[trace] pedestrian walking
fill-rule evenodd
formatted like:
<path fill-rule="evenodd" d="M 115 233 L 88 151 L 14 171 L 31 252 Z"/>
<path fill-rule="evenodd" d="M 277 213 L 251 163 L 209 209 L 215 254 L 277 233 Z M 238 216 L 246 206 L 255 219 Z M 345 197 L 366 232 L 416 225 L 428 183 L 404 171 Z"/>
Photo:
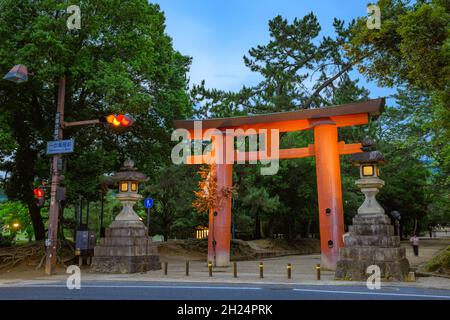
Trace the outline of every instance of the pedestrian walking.
<path fill-rule="evenodd" d="M 419 239 L 416 235 L 415 233 L 410 239 L 411 244 L 413 248 L 414 254 L 416 256 L 418 256 L 419 252 Z"/>

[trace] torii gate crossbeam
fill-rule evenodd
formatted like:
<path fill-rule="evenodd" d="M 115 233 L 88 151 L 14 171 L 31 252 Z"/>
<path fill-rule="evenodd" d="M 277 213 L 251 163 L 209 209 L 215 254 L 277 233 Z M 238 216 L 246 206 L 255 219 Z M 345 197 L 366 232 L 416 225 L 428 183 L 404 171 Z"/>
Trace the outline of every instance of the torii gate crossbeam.
<path fill-rule="evenodd" d="M 216 129 L 226 134 L 227 129 L 241 129 L 244 134 L 250 129 L 259 130 L 263 129 L 270 130 L 274 129 L 284 132 L 304 130 L 314 130 L 314 144 L 303 148 L 281 149 L 276 159 L 285 159 L 300 158 L 312 156 L 316 157 L 316 167 L 321 250 L 322 257 L 321 265 L 326 268 L 331 269 L 335 268 L 339 253 L 339 249 L 343 246 L 343 233 L 344 229 L 342 195 L 340 168 L 340 155 L 360 152 L 361 144 L 346 144 L 338 139 L 338 128 L 342 127 L 367 124 L 370 116 L 378 116 L 382 111 L 385 102 L 384 98 L 331 107 L 242 117 L 203 120 L 200 137 L 209 129 Z M 216 266 L 227 266 L 230 262 L 231 212 L 231 199 L 225 199 L 217 209 L 211 211 L 209 215 L 208 260 L 214 261 Z M 218 191 L 232 186 L 232 164 L 220 162 L 217 166 L 217 185 Z M 234 150 L 234 136 L 231 143 L 225 143 L 222 149 L 224 158 L 232 143 L 233 160 L 243 157 L 247 159 L 269 159 L 275 157 L 270 154 L 263 155 L 250 152 L 242 153 Z M 199 133 L 194 131 L 194 120 L 180 120 L 174 122 L 175 128 L 186 129 L 194 139 Z M 207 162 L 205 156 L 192 156 L 187 158 L 186 164 L 199 164 Z"/>

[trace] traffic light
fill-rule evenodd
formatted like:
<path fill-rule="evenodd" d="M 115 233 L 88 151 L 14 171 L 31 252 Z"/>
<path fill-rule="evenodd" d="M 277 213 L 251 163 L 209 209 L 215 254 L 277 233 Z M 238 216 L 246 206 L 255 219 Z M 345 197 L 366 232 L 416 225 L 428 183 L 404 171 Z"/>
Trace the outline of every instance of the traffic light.
<path fill-rule="evenodd" d="M 33 192 L 35 197 L 34 201 L 35 201 L 36 206 L 41 207 L 44 205 L 45 199 L 44 200 L 45 193 L 43 189 L 41 188 L 36 188 L 32 190 L 34 191 Z"/>
<path fill-rule="evenodd" d="M 134 121 L 132 117 L 128 114 L 112 114 L 110 115 L 101 117 L 100 120 L 101 123 L 107 123 L 114 127 L 119 128 L 123 128 L 130 127 L 133 123 Z"/>

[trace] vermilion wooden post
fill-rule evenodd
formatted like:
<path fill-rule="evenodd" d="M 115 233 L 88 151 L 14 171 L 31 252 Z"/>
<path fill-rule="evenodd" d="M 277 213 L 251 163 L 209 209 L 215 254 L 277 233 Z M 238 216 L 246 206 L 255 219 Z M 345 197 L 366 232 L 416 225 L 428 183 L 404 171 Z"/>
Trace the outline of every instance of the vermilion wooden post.
<path fill-rule="evenodd" d="M 219 206 L 214 210 L 210 210 L 209 219 L 209 227 L 210 229 L 208 239 L 208 261 L 212 261 L 213 265 L 221 267 L 230 265 L 230 252 L 231 230 L 231 215 L 232 201 L 231 197 L 227 198 L 223 197 L 223 189 L 232 187 L 232 172 L 233 164 L 226 164 L 227 145 L 234 140 L 224 139 L 223 146 L 221 163 L 216 164 L 217 184 L 217 191 L 218 195 L 221 199 Z M 213 149 L 212 154 L 215 155 L 215 144 L 213 141 Z"/>
<path fill-rule="evenodd" d="M 317 122 L 314 126 L 314 143 L 315 149 L 319 216 L 321 248 L 322 258 L 321 265 L 326 268 L 331 269 L 335 269 L 339 254 L 339 250 L 343 245 L 343 240 L 342 238 L 344 229 L 343 220 L 343 212 L 340 167 L 340 160 L 338 146 L 338 139 L 337 128 L 333 121 L 327 120 Z"/>
<path fill-rule="evenodd" d="M 367 124 L 371 115 L 376 116 L 381 113 L 385 102 L 383 98 L 372 100 L 327 108 L 294 111 L 282 113 L 246 116 L 242 117 L 209 119 L 202 122 L 202 133 L 196 138 L 196 120 L 182 120 L 174 122 L 175 128 L 184 128 L 196 139 L 201 139 L 203 134 L 208 130 L 213 128 L 218 129 L 224 133 L 229 129 L 256 130 L 266 130 L 275 129 L 281 132 L 289 132 L 313 129 L 315 142 L 311 145 L 301 148 L 281 149 L 277 158 L 282 159 L 302 158 L 316 156 L 316 163 L 322 260 L 321 266 L 334 270 L 338 258 L 339 248 L 343 246 L 343 213 L 339 155 L 356 153 L 361 152 L 359 144 L 346 144 L 342 142 L 338 143 L 337 127 L 342 127 Z M 224 199 L 216 210 L 211 210 L 209 218 L 208 260 L 214 262 L 218 266 L 225 266 L 230 264 L 231 199 Z M 232 187 L 232 164 L 217 164 L 218 188 L 219 193 L 222 187 Z M 240 153 L 222 146 L 225 160 L 227 152 L 233 163 Z M 201 156 L 190 156 L 187 160 L 187 164 L 209 163 Z M 249 151 L 242 155 L 246 160 L 253 159 L 261 160 L 261 154 Z M 264 159 L 273 156 L 268 152 Z M 225 143 L 229 148 L 233 143 Z M 268 144 L 271 135 L 268 135 Z M 213 148 L 211 155 L 215 154 Z M 236 131 L 232 134 L 237 135 Z"/>
<path fill-rule="evenodd" d="M 231 230 L 231 210 L 232 202 L 231 198 L 224 198 L 219 206 L 215 211 L 211 210 L 209 218 L 209 227 L 210 229 L 208 239 L 208 260 L 213 262 L 214 266 L 226 266 L 230 265 L 230 252 Z M 232 164 L 219 164 L 216 166 L 217 170 L 217 179 L 218 193 L 225 187 L 232 188 Z M 213 214 L 217 211 L 217 215 Z"/>

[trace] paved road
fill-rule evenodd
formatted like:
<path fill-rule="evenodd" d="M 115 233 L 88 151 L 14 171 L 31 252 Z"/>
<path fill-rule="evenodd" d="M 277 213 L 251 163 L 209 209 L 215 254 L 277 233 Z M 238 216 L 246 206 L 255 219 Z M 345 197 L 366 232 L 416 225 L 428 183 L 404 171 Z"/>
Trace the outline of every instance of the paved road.
<path fill-rule="evenodd" d="M 5 300 L 25 299 L 37 300 L 41 299 L 48 300 L 72 299 L 81 300 L 145 300 L 261 300 L 309 300 L 314 299 L 339 300 L 450 300 L 450 290 L 443 290 L 402 287 L 384 286 L 379 290 L 370 290 L 366 287 L 358 286 L 284 285 L 254 284 L 250 285 L 226 284 L 192 283 L 144 282 L 117 281 L 113 282 L 92 281 L 82 283 L 80 289 L 69 290 L 63 282 L 19 284 L 0 285 L 0 299 Z"/>

